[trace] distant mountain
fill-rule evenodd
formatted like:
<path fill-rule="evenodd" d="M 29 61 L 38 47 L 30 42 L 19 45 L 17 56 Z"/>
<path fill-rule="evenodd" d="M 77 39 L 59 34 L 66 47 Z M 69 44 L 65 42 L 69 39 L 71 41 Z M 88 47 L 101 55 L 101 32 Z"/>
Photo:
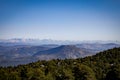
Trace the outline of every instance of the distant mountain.
<path fill-rule="evenodd" d="M 19 57 L 32 56 L 34 54 L 39 51 L 41 51 L 49 49 L 48 47 L 38 46 L 0 46 L 0 55 L 2 55 L 12 57 L 16 57 L 14 58 Z"/>
<path fill-rule="evenodd" d="M 120 44 L 112 43 L 103 43 L 105 44 L 101 43 L 83 43 L 81 44 L 77 44 L 76 46 L 80 48 L 83 48 L 92 50 L 92 51 L 97 53 L 98 52 L 109 49 L 116 47 L 120 47 Z"/>
<path fill-rule="evenodd" d="M 5 66 L 16 65 L 29 63 L 34 61 L 34 60 L 31 56 L 39 51 L 41 51 L 45 50 L 50 49 L 50 47 L 36 46 L 29 46 L 23 45 L 25 46 L 0 46 L 0 66 Z"/>
<path fill-rule="evenodd" d="M 0 43 L 0 66 L 4 66 L 15 65 L 24 64 L 36 61 L 37 60 L 47 60 L 61 58 L 59 59 L 70 58 L 76 58 L 83 57 L 96 54 L 96 53 L 109 49 L 116 47 L 120 47 L 120 44 L 112 43 L 104 43 L 106 44 L 100 43 L 85 43 L 70 45 L 71 44 L 67 45 L 61 45 L 63 46 L 54 44 L 34 45 L 15 45 L 11 43 L 11 45 L 7 46 L 9 45 L 1 45 Z"/>
<path fill-rule="evenodd" d="M 39 51 L 39 52 L 33 55 L 33 57 L 34 57 L 41 60 L 57 59 L 57 58 L 61 59 L 70 58 L 77 58 L 82 57 L 93 54 L 94 53 L 90 53 L 92 52 L 87 50 L 88 49 L 82 49 L 84 48 L 81 49 L 77 47 L 74 45 L 64 45 L 51 49 L 43 51 Z"/>
<path fill-rule="evenodd" d="M 0 39 L 0 45 L 5 46 L 5 45 L 8 46 L 21 45 L 39 45 L 48 44 L 46 45 L 51 44 L 55 44 L 59 45 L 57 44 L 62 45 L 72 45 L 76 44 L 89 43 L 97 43 L 98 45 L 98 43 L 102 44 L 109 43 L 113 43 L 120 44 L 120 42 L 118 41 L 103 41 L 99 40 L 87 41 L 81 41 L 67 40 L 59 40 L 45 39 L 26 39 L 18 38 L 15 38 L 11 39 Z"/>

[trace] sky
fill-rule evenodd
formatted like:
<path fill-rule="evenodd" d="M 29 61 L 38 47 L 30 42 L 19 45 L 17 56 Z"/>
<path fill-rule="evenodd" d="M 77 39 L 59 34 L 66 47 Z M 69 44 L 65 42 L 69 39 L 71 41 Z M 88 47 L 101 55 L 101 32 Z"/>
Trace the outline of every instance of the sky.
<path fill-rule="evenodd" d="M 120 0 L 0 0 L 0 39 L 22 38 L 27 38 L 44 39 L 63 40 L 111 40 L 120 41 Z"/>

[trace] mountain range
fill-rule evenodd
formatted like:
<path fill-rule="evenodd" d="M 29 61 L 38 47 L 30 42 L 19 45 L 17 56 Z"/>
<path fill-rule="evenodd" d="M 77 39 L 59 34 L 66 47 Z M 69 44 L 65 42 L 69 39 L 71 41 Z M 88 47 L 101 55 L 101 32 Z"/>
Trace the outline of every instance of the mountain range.
<path fill-rule="evenodd" d="M 65 44 L 66 45 L 54 44 L 50 44 L 38 45 L 40 46 L 36 45 L 27 45 L 23 44 L 19 45 L 9 45 L 9 46 L 5 44 L 6 45 L 0 45 L 0 66 L 11 66 L 9 65 L 13 66 L 16 65 L 29 63 L 32 62 L 39 60 L 43 60 L 58 59 L 66 59 L 64 58 L 72 59 L 88 56 L 93 55 L 99 52 L 109 49 L 116 47 L 120 47 L 120 44 L 112 43 L 105 43 L 107 44 L 99 43 L 81 43 L 79 44 L 70 45 L 72 44 L 67 45 Z"/>
<path fill-rule="evenodd" d="M 28 64 L 15 66 L 4 67 L 0 67 L 0 80 L 120 80 L 120 46 L 119 48 L 115 48 L 103 51 L 91 56 L 83 57 L 85 58 L 69 59 L 65 59 L 63 60 L 59 59 L 55 59 L 47 61 L 44 60 L 40 61 L 32 62 Z M 74 51 L 79 51 L 79 49 L 75 47 L 77 46 L 68 45 L 64 45 L 59 47 L 51 49 L 50 50 L 56 50 L 54 51 L 52 52 L 64 51 L 69 51 L 68 49 L 73 49 L 71 51 L 76 50 Z M 58 51 L 56 51 L 57 48 Z M 39 53 L 42 51 L 38 52 Z M 49 51 L 48 49 L 47 51 Z"/>
<path fill-rule="evenodd" d="M 54 44 L 65 45 L 69 45 L 70 44 L 71 45 L 76 44 L 89 43 L 101 43 L 99 44 L 113 43 L 120 44 L 120 42 L 119 41 L 115 41 L 107 40 L 109 41 L 95 40 L 91 41 L 87 40 L 86 42 L 86 40 L 82 41 L 66 40 L 59 40 L 45 39 L 26 39 L 18 38 L 14 38 L 12 39 L 0 39 L 0 45 L 4 45 L 2 46 L 7 45 L 5 46 L 19 45 L 37 45 L 50 44 Z"/>

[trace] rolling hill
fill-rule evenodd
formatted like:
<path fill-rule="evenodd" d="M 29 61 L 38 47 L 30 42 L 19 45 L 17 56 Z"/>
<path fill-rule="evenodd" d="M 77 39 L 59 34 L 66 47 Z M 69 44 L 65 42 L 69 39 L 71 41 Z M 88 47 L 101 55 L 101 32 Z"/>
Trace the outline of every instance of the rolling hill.
<path fill-rule="evenodd" d="M 85 56 L 93 54 L 94 53 L 89 52 L 91 51 L 84 48 L 81 49 L 77 47 L 74 45 L 63 45 L 61 46 L 47 50 L 43 51 L 40 51 L 33 55 L 33 57 L 35 57 L 40 60 L 45 60 L 54 59 L 58 59 L 56 58 L 60 59 L 71 58 L 75 59 L 73 58 L 85 57 Z"/>

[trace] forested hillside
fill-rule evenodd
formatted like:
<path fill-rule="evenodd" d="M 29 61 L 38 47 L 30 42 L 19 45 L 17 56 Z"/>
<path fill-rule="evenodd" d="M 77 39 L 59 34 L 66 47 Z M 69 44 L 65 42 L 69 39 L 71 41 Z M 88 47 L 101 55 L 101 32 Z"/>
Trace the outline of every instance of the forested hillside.
<path fill-rule="evenodd" d="M 59 59 L 47 61 L 43 60 L 44 61 L 37 61 L 37 62 L 24 65 L 20 65 L 16 67 L 0 67 L 0 80 L 120 80 L 120 48 L 113 48 L 99 53 L 93 56 L 89 56 L 84 58 L 72 59 L 67 59 L 61 60 Z"/>

